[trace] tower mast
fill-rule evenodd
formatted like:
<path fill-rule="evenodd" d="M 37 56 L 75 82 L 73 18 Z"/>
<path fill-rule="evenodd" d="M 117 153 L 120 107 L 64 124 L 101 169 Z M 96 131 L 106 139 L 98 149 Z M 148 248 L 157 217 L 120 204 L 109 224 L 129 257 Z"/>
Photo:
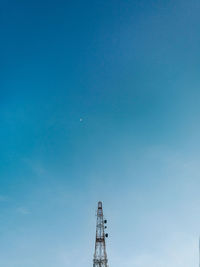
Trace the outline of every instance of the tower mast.
<path fill-rule="evenodd" d="M 108 262 L 107 258 L 106 249 L 105 237 L 108 237 L 108 234 L 105 234 L 104 229 L 107 228 L 105 225 L 107 222 L 104 218 L 103 213 L 102 202 L 98 202 L 97 216 L 96 229 L 95 251 L 94 256 L 93 263 L 93 267 L 108 267 Z"/>

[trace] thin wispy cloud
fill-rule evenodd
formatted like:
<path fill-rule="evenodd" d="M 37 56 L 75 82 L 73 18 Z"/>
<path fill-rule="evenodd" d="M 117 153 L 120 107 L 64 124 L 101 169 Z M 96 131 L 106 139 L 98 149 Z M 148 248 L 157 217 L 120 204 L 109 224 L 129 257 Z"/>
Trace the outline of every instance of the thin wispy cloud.
<path fill-rule="evenodd" d="M 30 210 L 28 208 L 24 207 L 18 207 L 16 210 L 16 212 L 23 215 L 27 215 L 31 214 Z"/>
<path fill-rule="evenodd" d="M 0 202 L 7 202 L 9 199 L 7 196 L 1 195 L 0 196 Z"/>
<path fill-rule="evenodd" d="M 47 171 L 44 166 L 43 166 L 41 162 L 28 158 L 23 158 L 23 162 L 30 168 L 33 173 L 34 173 L 39 177 L 44 177 L 42 176 L 46 175 Z"/>

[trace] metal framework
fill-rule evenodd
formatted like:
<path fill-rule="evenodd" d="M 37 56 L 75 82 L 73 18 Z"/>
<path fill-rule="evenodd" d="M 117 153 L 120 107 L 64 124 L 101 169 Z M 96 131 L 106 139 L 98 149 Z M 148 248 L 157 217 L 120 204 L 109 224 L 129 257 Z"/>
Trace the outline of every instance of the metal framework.
<path fill-rule="evenodd" d="M 104 225 L 108 222 L 104 219 L 103 213 L 102 202 L 98 202 L 97 216 L 96 231 L 95 251 L 94 256 L 93 263 L 93 267 L 108 267 L 108 263 L 106 251 L 106 246 L 105 237 L 108 237 L 108 234 L 105 234 L 104 229 L 108 227 Z"/>

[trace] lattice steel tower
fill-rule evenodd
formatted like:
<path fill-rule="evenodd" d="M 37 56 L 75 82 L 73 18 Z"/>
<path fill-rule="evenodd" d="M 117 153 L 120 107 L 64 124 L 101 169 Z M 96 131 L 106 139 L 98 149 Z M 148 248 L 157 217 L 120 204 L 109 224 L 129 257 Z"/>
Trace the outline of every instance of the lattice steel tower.
<path fill-rule="evenodd" d="M 102 202 L 98 202 L 97 216 L 96 231 L 95 251 L 94 256 L 93 263 L 93 267 L 108 267 L 108 262 L 107 258 L 106 249 L 105 237 L 109 237 L 108 236 L 107 232 L 105 235 L 104 229 L 105 229 L 108 227 L 104 225 L 108 222 L 104 219 L 102 206 Z"/>

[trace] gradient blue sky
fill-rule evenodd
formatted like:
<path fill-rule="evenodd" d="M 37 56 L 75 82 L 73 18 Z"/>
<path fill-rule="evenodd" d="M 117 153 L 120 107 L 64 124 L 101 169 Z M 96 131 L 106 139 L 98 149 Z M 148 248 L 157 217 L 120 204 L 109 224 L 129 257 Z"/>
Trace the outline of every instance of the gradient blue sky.
<path fill-rule="evenodd" d="M 20 1 L 0 0 L 0 190 L 0 267 L 91 267 L 94 248 L 95 226 L 95 211 L 98 200 L 102 200 L 108 224 L 109 237 L 107 247 L 110 267 L 198 267 L 198 238 L 200 230 L 200 66 L 200 2 L 196 0 L 153 0 L 51 1 L 38 0 Z"/>

